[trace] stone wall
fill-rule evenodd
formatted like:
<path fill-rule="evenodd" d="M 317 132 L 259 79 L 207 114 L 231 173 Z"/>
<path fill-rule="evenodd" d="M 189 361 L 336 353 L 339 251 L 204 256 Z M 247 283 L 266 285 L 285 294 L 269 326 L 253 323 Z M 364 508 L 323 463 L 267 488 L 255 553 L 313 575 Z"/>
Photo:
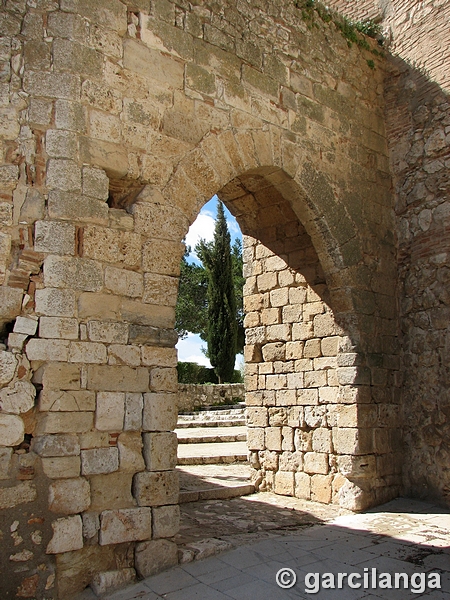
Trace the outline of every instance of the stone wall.
<path fill-rule="evenodd" d="M 67 599 L 90 583 L 99 593 L 112 583 L 150 574 L 178 560 L 173 538 L 178 526 L 175 423 L 177 386 L 174 317 L 182 240 L 203 204 L 217 192 L 237 219 L 246 237 L 246 378 L 255 480 L 265 488 L 362 509 L 399 493 L 399 373 L 393 204 L 384 115 L 385 59 L 355 45 L 350 48 L 331 22 L 310 29 L 293 2 L 223 2 L 219 6 L 176 4 L 168 1 L 40 0 L 36 2 L 2 2 L 1 138 L 0 320 L 2 324 L 0 415 L 2 537 L 2 598 L 39 597 Z"/>
<path fill-rule="evenodd" d="M 238 400 L 243 402 L 245 395 L 245 389 L 243 384 L 213 384 L 209 385 L 191 384 L 178 384 L 177 405 L 179 412 L 190 412 L 201 407 L 225 404 L 232 404 Z"/>

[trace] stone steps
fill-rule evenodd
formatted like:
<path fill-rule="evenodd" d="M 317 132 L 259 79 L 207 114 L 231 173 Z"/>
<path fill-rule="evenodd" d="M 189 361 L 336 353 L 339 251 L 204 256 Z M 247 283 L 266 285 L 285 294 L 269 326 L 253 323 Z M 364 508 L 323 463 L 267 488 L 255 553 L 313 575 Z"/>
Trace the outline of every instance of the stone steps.
<path fill-rule="evenodd" d="M 216 465 L 210 465 L 178 466 L 177 469 L 180 479 L 180 491 L 179 502 L 184 503 L 202 500 L 221 499 L 227 499 L 252 494 L 255 490 L 254 485 L 250 483 L 250 469 L 247 463 L 238 463 L 240 464 L 222 465 L 218 469 Z"/>
<path fill-rule="evenodd" d="M 246 462 L 248 458 L 247 443 L 242 442 L 230 442 L 200 443 L 180 444 L 178 447 L 178 465 L 184 465 L 217 464 L 228 464 L 236 462 Z"/>
<path fill-rule="evenodd" d="M 229 442 L 245 442 L 247 438 L 247 431 L 245 426 L 230 426 L 226 427 L 220 426 L 214 426 L 212 427 L 186 428 L 176 429 L 175 432 L 177 435 L 179 444 L 189 444 Z"/>
<path fill-rule="evenodd" d="M 213 427 L 222 427 L 245 426 L 245 415 L 244 408 L 239 406 L 238 408 L 216 409 L 203 410 L 193 413 L 184 414 L 180 415 L 178 420 L 177 429 L 204 427 L 210 428 Z"/>

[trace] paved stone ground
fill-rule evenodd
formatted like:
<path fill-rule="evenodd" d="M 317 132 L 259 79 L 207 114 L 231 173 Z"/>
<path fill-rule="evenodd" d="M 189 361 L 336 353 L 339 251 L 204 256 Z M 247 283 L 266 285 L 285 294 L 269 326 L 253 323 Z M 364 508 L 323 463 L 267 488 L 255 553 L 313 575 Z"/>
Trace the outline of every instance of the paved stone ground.
<path fill-rule="evenodd" d="M 362 514 L 336 514 L 337 508 L 266 494 L 255 494 L 247 498 L 186 504 L 182 507 L 183 523 L 178 541 L 191 544 L 210 535 L 232 549 L 212 557 L 184 564 L 125 589 L 105 596 L 109 600 L 257 600 L 282 600 L 314 598 L 321 600 L 363 600 L 426 598 L 432 600 L 450 600 L 450 511 L 431 504 L 401 498 Z M 343 589 L 320 589 L 314 594 L 305 593 L 307 573 L 360 573 L 361 589 L 351 589 L 345 579 Z M 405 573 L 408 577 L 408 589 L 382 589 L 378 586 L 368 589 L 364 581 L 365 573 L 371 586 L 373 568 L 379 573 Z M 419 593 L 414 593 L 420 586 L 420 578 L 411 583 L 413 573 L 439 573 L 441 589 L 426 589 Z M 276 585 L 276 573 L 283 568 L 292 569 L 298 580 L 293 587 L 284 590 Z M 78 600 L 91 600 L 95 596 L 87 590 Z M 310 578 L 310 589 L 314 588 L 314 579 Z M 193 534 L 196 526 L 198 538 Z"/>

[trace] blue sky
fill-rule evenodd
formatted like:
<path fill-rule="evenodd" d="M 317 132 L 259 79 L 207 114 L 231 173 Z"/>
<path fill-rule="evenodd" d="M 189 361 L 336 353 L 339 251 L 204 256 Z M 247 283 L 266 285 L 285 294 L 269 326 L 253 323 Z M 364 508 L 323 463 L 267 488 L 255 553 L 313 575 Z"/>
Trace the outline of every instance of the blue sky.
<path fill-rule="evenodd" d="M 209 202 L 204 205 L 195 222 L 192 224 L 186 237 L 185 243 L 193 249 L 200 239 L 205 239 L 207 242 L 213 239 L 215 220 L 217 213 L 217 196 L 214 196 Z M 206 346 L 206 343 L 202 341 L 198 335 L 188 334 L 187 338 L 181 340 L 177 343 L 178 355 L 178 361 L 195 362 L 210 367 L 209 361 L 202 352 L 202 347 Z M 225 214 L 231 237 L 232 245 L 237 238 L 242 240 L 242 235 L 239 227 L 235 219 L 225 206 Z M 189 259 L 195 262 L 199 262 L 194 252 L 191 252 Z M 242 360 L 242 355 L 236 356 L 236 363 L 235 368 L 237 368 Z"/>

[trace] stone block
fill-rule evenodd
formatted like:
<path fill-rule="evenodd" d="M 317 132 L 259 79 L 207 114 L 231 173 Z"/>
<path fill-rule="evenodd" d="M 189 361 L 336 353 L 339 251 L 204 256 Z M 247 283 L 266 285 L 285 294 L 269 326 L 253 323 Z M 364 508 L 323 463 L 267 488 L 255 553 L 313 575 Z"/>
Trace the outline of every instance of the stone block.
<path fill-rule="evenodd" d="M 11 447 L 0 447 L 0 480 L 5 480 L 9 479 L 9 474 L 11 466 L 12 453 L 13 451 Z"/>
<path fill-rule="evenodd" d="M 178 288 L 178 278 L 169 276 L 149 273 L 144 274 L 144 285 L 143 302 L 150 304 L 154 304 L 166 306 L 175 306 L 177 300 Z"/>
<path fill-rule="evenodd" d="M 127 393 L 125 399 L 125 406 L 124 429 L 126 431 L 139 431 L 142 427 L 143 406 L 144 404 L 143 399 L 143 395 L 138 393 Z"/>
<path fill-rule="evenodd" d="M 65 479 L 51 483 L 49 487 L 49 509 L 53 512 L 64 514 L 75 514 L 88 510 L 90 503 L 90 486 L 88 480 L 81 478 Z"/>
<path fill-rule="evenodd" d="M 78 436 L 79 438 L 79 443 L 81 450 L 89 449 L 102 448 L 107 448 L 111 446 L 111 443 L 115 443 L 116 439 L 115 433 L 111 438 L 109 433 L 94 430 L 88 432 L 82 433 Z"/>
<path fill-rule="evenodd" d="M 47 73 L 40 71 L 38 72 L 26 72 L 24 78 L 24 90 L 33 96 L 38 97 L 59 98 L 69 100 L 75 100 L 79 99 L 80 91 L 80 76 L 67 73 Z"/>
<path fill-rule="evenodd" d="M 108 206 L 104 201 L 89 197 L 76 192 L 53 190 L 49 192 L 48 205 L 48 214 L 53 219 L 59 219 L 84 222 L 104 224 L 108 222 Z"/>
<path fill-rule="evenodd" d="M 304 471 L 309 474 L 328 474 L 329 469 L 328 458 L 328 454 L 324 453 L 312 452 L 307 452 L 304 456 Z"/>
<path fill-rule="evenodd" d="M 79 390 L 81 386 L 81 379 L 80 366 L 59 362 L 56 362 L 45 365 L 42 374 L 42 384 L 44 389 L 69 390 Z"/>
<path fill-rule="evenodd" d="M 78 339 L 78 320 L 74 318 L 60 317 L 51 317 L 43 316 L 40 318 L 39 329 L 39 336 L 43 338 L 54 338 L 71 339 L 73 340 Z"/>
<path fill-rule="evenodd" d="M 98 364 L 105 364 L 107 361 L 107 350 L 104 344 L 92 342 L 72 342 L 69 347 L 69 361 L 77 363 Z"/>
<path fill-rule="evenodd" d="M 24 344 L 28 337 L 27 335 L 23 334 L 14 333 L 10 333 L 7 340 L 8 350 L 15 353 L 23 351 Z"/>
<path fill-rule="evenodd" d="M 17 505 L 27 503 L 34 502 L 37 497 L 37 492 L 35 484 L 30 481 L 26 481 L 12 487 L 6 487 L 0 488 L 0 510 L 17 507 Z"/>
<path fill-rule="evenodd" d="M 79 456 L 80 452 L 80 446 L 78 436 L 74 434 L 64 434 L 60 435 L 43 435 L 34 437 L 33 440 L 31 450 L 42 457 L 56 457 Z"/>
<path fill-rule="evenodd" d="M 89 476 L 91 488 L 91 505 L 90 510 L 97 511 L 101 511 L 111 509 L 117 509 L 128 508 L 136 506 L 136 502 L 132 495 L 132 479 L 133 475 L 131 473 L 117 472 L 107 474 Z"/>
<path fill-rule="evenodd" d="M 265 450 L 265 445 L 264 428 L 259 428 L 249 427 L 247 431 L 247 443 L 249 450 L 257 451 L 258 450 Z"/>
<path fill-rule="evenodd" d="M 97 139 L 95 140 L 85 137 L 80 137 L 80 154 L 81 160 L 85 163 L 94 164 L 103 169 L 109 177 L 116 179 L 122 178 L 127 174 L 128 166 L 128 159 L 126 151 L 123 145 Z M 102 205 L 107 209 L 108 207 L 102 201 Z"/>
<path fill-rule="evenodd" d="M 139 273 L 132 271 L 111 267 L 106 267 L 105 272 L 105 287 L 109 290 L 116 294 L 131 297 L 142 297 L 143 291 L 143 276 Z"/>
<path fill-rule="evenodd" d="M 100 545 L 117 544 L 132 541 L 146 540 L 151 538 L 151 509 L 146 507 L 134 508 L 111 510 L 102 511 L 100 518 L 100 522 L 99 541 Z"/>
<path fill-rule="evenodd" d="M 312 431 L 312 448 L 314 452 L 325 453 L 330 453 L 332 450 L 332 437 L 330 429 L 323 428 L 319 428 Z"/>
<path fill-rule="evenodd" d="M 143 433 L 145 466 L 148 471 L 167 471 L 175 468 L 177 461 L 177 437 L 175 433 L 167 432 L 162 433 Z"/>
<path fill-rule="evenodd" d="M 24 439 L 25 429 L 23 420 L 19 416 L 0 413 L 0 446 L 7 447 L 11 447 L 19 445 Z"/>
<path fill-rule="evenodd" d="M 111 263 L 120 263 L 130 267 L 136 267 L 140 266 L 141 256 L 141 236 L 131 231 L 124 231 L 94 225 L 96 226 L 88 226 L 84 229 L 83 242 L 83 255 L 88 258 Z"/>
<path fill-rule="evenodd" d="M 46 554 L 59 554 L 65 552 L 69 552 L 83 548 L 82 525 L 82 518 L 78 515 L 57 519 L 56 521 L 52 522 L 53 536 L 46 548 Z"/>
<path fill-rule="evenodd" d="M 94 198 L 105 201 L 108 199 L 109 191 L 109 179 L 102 169 L 95 168 L 88 166 L 84 166 L 82 172 L 82 190 L 84 195 Z"/>
<path fill-rule="evenodd" d="M 105 294 L 83 293 L 79 295 L 78 306 L 78 311 L 79 317 L 83 319 L 94 318 L 100 318 L 118 319 L 120 315 L 120 298 L 116 296 Z"/>
<path fill-rule="evenodd" d="M 142 257 L 143 263 L 143 269 L 150 272 L 168 276 L 179 276 L 180 270 L 180 263 L 183 252 L 183 247 L 179 242 L 173 241 L 168 241 L 160 239 L 156 239 L 148 242 L 143 246 L 143 253 Z"/>
<path fill-rule="evenodd" d="M 67 361 L 69 356 L 69 341 L 65 340 L 31 338 L 26 345 L 26 352 L 27 358 L 31 361 Z"/>
<path fill-rule="evenodd" d="M 49 412 L 40 420 L 37 430 L 39 434 L 74 433 L 82 433 L 91 430 L 94 424 L 94 414 L 91 412 Z"/>
<path fill-rule="evenodd" d="M 78 412 L 95 411 L 95 393 L 84 390 L 69 391 L 53 390 L 42 390 L 39 396 L 39 410 L 43 411 L 60 412 Z"/>
<path fill-rule="evenodd" d="M 105 593 L 114 591 L 115 589 L 120 588 L 133 583 L 136 577 L 136 573 L 134 568 L 127 567 L 119 570 L 102 572 L 95 574 L 90 584 L 90 586 L 95 594 L 98 596 L 104 595 Z"/>
<path fill-rule="evenodd" d="M 164 393 L 146 393 L 143 397 L 144 401 L 143 412 L 143 422 L 142 427 L 144 431 L 174 431 L 177 421 L 177 399 L 176 394 Z"/>
<path fill-rule="evenodd" d="M 141 366 L 141 348 L 138 346 L 115 344 L 111 344 L 108 348 L 108 363 L 111 365 L 125 365 L 135 367 Z"/>
<path fill-rule="evenodd" d="M 94 261 L 87 259 L 75 257 L 62 257 L 49 255 L 44 262 L 44 279 L 45 285 L 49 287 L 64 288 L 93 292 L 100 291 L 103 285 L 103 277 L 102 268 L 100 264 Z"/>
<path fill-rule="evenodd" d="M 126 344 L 128 340 L 128 324 L 119 322 L 97 321 L 92 320 L 88 322 L 88 335 L 90 340 L 94 342 L 112 343 L 121 344 Z"/>
<path fill-rule="evenodd" d="M 283 471 L 279 471 L 275 473 L 274 490 L 276 494 L 292 496 L 294 495 L 295 481 L 294 476 L 294 472 Z"/>
<path fill-rule="evenodd" d="M 265 430 L 265 445 L 268 450 L 277 451 L 281 451 L 282 447 L 282 433 L 280 427 L 267 427 Z"/>
<path fill-rule="evenodd" d="M 318 388 L 327 385 L 327 376 L 326 371 L 308 371 L 304 373 L 304 384 L 305 388 Z"/>
<path fill-rule="evenodd" d="M 111 473 L 118 470 L 119 466 L 119 456 L 117 448 L 111 447 L 113 448 L 98 448 L 87 450 L 82 450 L 81 455 L 82 475 L 94 475 Z"/>
<path fill-rule="evenodd" d="M 178 376 L 176 368 L 157 368 L 153 368 L 150 373 L 150 387 L 151 391 L 158 392 L 178 392 Z"/>
<path fill-rule="evenodd" d="M 152 509 L 153 525 L 153 538 L 162 538 L 173 537 L 178 533 L 180 524 L 180 509 L 179 505 L 166 506 L 156 507 Z"/>
<path fill-rule="evenodd" d="M 58 479 L 75 478 L 80 476 L 81 464 L 79 456 L 67 456 L 65 457 L 42 458 L 42 464 L 43 470 L 46 476 L 52 479 Z"/>
<path fill-rule="evenodd" d="M 186 234 L 189 227 L 189 223 L 187 217 L 178 209 L 168 205 L 139 201 L 132 205 L 132 211 L 135 218 L 135 231 L 155 240 L 162 239 L 179 243 L 180 239 L 183 239 Z"/>
<path fill-rule="evenodd" d="M 16 333 L 28 335 L 33 336 L 36 332 L 38 324 L 38 320 L 37 318 L 22 316 L 18 316 L 14 324 L 13 330 L 15 334 Z"/>
<path fill-rule="evenodd" d="M 46 180 L 47 186 L 51 189 L 56 189 L 69 192 L 72 191 L 81 191 L 81 171 L 78 165 L 75 161 L 67 159 L 49 159 L 47 166 L 47 175 Z"/>
<path fill-rule="evenodd" d="M 311 500 L 313 501 L 320 502 L 328 505 L 331 501 L 332 493 L 332 484 L 333 476 L 331 475 L 325 476 L 327 475 L 316 474 L 311 477 Z"/>
<path fill-rule="evenodd" d="M 86 539 L 91 539 L 96 536 L 98 531 L 100 527 L 100 523 L 99 514 L 95 512 L 87 512 L 82 515 L 83 527 L 83 537 Z"/>
<path fill-rule="evenodd" d="M 337 428 L 333 428 L 333 443 L 336 453 L 340 454 L 355 455 L 364 455 L 372 452 L 373 450 L 372 430 L 370 429 L 335 427 Z"/>
<path fill-rule="evenodd" d="M 35 224 L 35 239 L 34 250 L 37 252 L 45 252 L 54 254 L 71 255 L 75 255 L 75 227 L 69 223 L 50 221 L 37 221 Z"/>
<path fill-rule="evenodd" d="M 153 540 L 137 544 L 135 554 L 135 565 L 137 573 L 141 577 L 148 577 L 178 564 L 178 547 L 174 542 L 170 542 L 166 540 Z"/>
<path fill-rule="evenodd" d="M 376 471 L 377 467 L 376 458 L 374 455 L 357 456 L 345 456 L 338 456 L 338 465 L 340 473 L 346 477 L 355 478 L 371 478 L 376 476 Z"/>
<path fill-rule="evenodd" d="M 119 461 L 120 465 L 120 470 L 133 473 L 145 470 L 145 464 L 143 454 L 143 442 L 140 432 L 126 432 L 120 434 L 118 438 Z M 156 435 L 154 434 L 143 434 L 146 435 Z"/>
<path fill-rule="evenodd" d="M 177 352 L 175 348 L 163 348 L 155 346 L 143 346 L 141 350 L 142 360 L 142 364 L 146 366 L 168 367 L 175 368 L 177 364 Z"/>
<path fill-rule="evenodd" d="M 97 408 L 95 414 L 95 427 L 100 431 L 122 431 L 125 412 L 125 394 L 121 392 L 98 392 L 97 397 Z"/>
<path fill-rule="evenodd" d="M 14 354 L 6 351 L 0 350 L 0 386 L 5 386 L 13 379 L 18 362 Z"/>
<path fill-rule="evenodd" d="M 174 471 L 163 471 L 161 472 L 144 472 L 138 473 L 134 476 L 133 493 L 139 506 L 161 506 L 178 503 L 179 489 L 178 473 Z"/>
<path fill-rule="evenodd" d="M 46 153 L 53 158 L 63 158 L 75 160 L 77 159 L 77 151 L 78 147 L 76 134 L 74 132 L 50 129 L 46 131 L 45 143 Z"/>
<path fill-rule="evenodd" d="M 311 496 L 311 477 L 307 473 L 301 472 L 297 472 L 295 475 L 295 494 L 294 492 L 295 497 L 300 499 L 309 500 Z"/>
<path fill-rule="evenodd" d="M 0 202 L 0 224 L 3 226 L 10 227 L 13 223 L 13 205 L 8 202 Z"/>
<path fill-rule="evenodd" d="M 73 317 L 75 314 L 75 293 L 71 290 L 46 288 L 35 292 L 36 313 L 42 315 L 56 317 Z"/>
<path fill-rule="evenodd" d="M 29 381 L 22 381 L 15 381 L 13 387 L 6 387 L 0 390 L 0 409 L 5 412 L 15 414 L 26 413 L 33 408 L 36 394 L 36 389 Z"/>
<path fill-rule="evenodd" d="M 108 391 L 143 392 L 148 391 L 149 385 L 149 376 L 148 371 L 145 367 L 133 368 L 126 366 L 118 366 L 88 365 L 88 389 Z"/>

